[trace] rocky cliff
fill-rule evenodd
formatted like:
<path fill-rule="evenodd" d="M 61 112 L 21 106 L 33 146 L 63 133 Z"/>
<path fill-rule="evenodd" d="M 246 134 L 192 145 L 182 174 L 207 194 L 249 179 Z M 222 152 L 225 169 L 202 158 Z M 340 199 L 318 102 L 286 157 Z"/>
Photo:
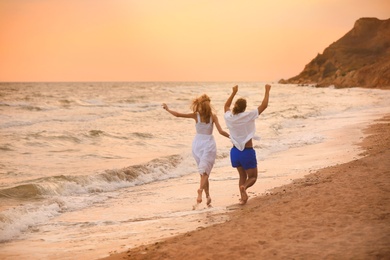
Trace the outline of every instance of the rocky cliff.
<path fill-rule="evenodd" d="M 340 39 L 332 44 L 324 50 L 323 54 L 318 54 L 311 62 L 306 65 L 304 69 L 299 75 L 286 80 L 280 80 L 279 83 L 308 84 L 316 84 L 320 87 L 326 87 L 332 85 L 338 88 L 349 87 L 390 88 L 390 19 L 384 20 L 380 20 L 376 18 L 361 18 L 355 22 L 353 29 Z"/>

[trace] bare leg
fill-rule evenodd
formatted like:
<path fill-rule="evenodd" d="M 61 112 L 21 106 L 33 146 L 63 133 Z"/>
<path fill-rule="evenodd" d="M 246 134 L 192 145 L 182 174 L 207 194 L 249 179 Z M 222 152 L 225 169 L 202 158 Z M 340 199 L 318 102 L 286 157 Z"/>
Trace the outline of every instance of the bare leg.
<path fill-rule="evenodd" d="M 243 184 L 241 187 L 240 185 L 240 189 L 241 197 L 240 204 L 242 205 L 246 204 L 247 200 L 248 200 L 248 196 L 246 192 L 246 190 Z"/>
<path fill-rule="evenodd" d="M 197 203 L 201 203 L 202 201 L 202 195 L 204 189 L 207 197 L 209 197 L 209 186 L 208 177 L 209 177 L 206 173 L 202 173 L 204 174 L 200 175 L 200 187 L 197 192 L 198 192 Z"/>
<path fill-rule="evenodd" d="M 202 201 L 202 194 L 203 190 L 202 189 L 198 189 L 197 191 L 198 195 L 197 198 L 197 202 L 199 205 Z"/>
<path fill-rule="evenodd" d="M 246 171 L 241 167 L 237 167 L 237 170 L 239 174 L 239 184 L 238 184 L 241 196 L 240 197 L 240 204 L 243 200 L 243 193 L 241 187 L 244 186 L 246 181 L 248 177 Z"/>
<path fill-rule="evenodd" d="M 253 186 L 256 181 L 257 181 L 257 177 L 258 169 L 256 168 L 249 169 L 245 171 L 241 168 L 239 171 L 240 175 L 239 190 L 240 188 L 241 198 L 241 204 L 245 204 L 247 202 L 248 198 L 246 191 L 249 187 Z M 241 174 L 244 177 L 242 178 L 241 179 Z M 243 170 L 245 173 L 245 174 L 242 172 Z M 245 180 L 244 182 L 244 178 L 245 176 Z"/>
<path fill-rule="evenodd" d="M 206 195 L 207 201 L 207 202 L 208 207 L 211 203 L 211 199 L 209 191 L 209 182 L 208 177 L 206 183 L 205 181 L 204 190 Z"/>
<path fill-rule="evenodd" d="M 245 189 L 247 189 L 255 184 L 257 180 L 258 174 L 258 170 L 257 168 L 247 169 L 246 172 L 248 177 L 244 185 Z"/>
<path fill-rule="evenodd" d="M 203 187 L 205 192 L 207 198 L 209 195 L 209 182 L 207 177 L 207 180 L 205 182 Z"/>

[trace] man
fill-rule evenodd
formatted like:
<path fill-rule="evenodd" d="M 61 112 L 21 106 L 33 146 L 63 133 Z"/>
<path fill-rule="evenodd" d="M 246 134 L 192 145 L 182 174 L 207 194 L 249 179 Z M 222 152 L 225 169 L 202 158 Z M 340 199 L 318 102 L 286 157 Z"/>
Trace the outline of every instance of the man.
<path fill-rule="evenodd" d="M 267 108 L 269 100 L 269 93 L 272 85 L 266 84 L 265 87 L 265 94 L 262 103 L 255 109 L 251 111 L 245 112 L 246 108 L 246 100 L 242 98 L 237 99 L 232 111 L 230 109 L 231 104 L 238 90 L 238 85 L 234 86 L 231 95 L 227 100 L 224 107 L 225 114 L 224 116 L 226 124 L 230 132 L 230 138 L 234 146 L 231 150 L 230 155 L 232 167 L 236 168 L 239 174 L 239 188 L 241 196 L 240 204 L 246 204 L 248 197 L 246 190 L 256 182 L 258 172 L 256 154 L 253 145 L 252 138 L 254 137 L 256 129 L 255 124 L 255 119 Z"/>

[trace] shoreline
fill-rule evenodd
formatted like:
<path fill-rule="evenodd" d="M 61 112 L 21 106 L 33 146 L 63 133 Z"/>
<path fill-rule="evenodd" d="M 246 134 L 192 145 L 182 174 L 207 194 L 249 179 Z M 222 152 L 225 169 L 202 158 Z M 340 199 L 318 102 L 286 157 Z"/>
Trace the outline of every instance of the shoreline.
<path fill-rule="evenodd" d="M 250 259 L 254 258 L 267 259 L 296 258 L 367 259 L 378 259 L 390 257 L 390 192 L 389 188 L 390 180 L 390 115 L 388 114 L 381 119 L 373 121 L 363 132 L 367 135 L 359 145 L 363 148 L 362 157 L 349 162 L 321 169 L 289 184 L 272 189 L 264 196 L 251 198 L 246 205 L 227 213 L 231 219 L 226 222 L 167 238 L 160 242 L 133 248 L 121 253 L 117 253 L 103 259 L 182 259 L 188 257 L 195 259 Z"/>

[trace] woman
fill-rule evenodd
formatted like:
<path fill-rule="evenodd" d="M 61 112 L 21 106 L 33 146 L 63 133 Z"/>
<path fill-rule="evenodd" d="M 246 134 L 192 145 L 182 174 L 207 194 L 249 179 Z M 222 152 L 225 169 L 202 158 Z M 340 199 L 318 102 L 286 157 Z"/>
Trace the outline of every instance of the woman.
<path fill-rule="evenodd" d="M 192 153 L 197 163 L 200 176 L 200 186 L 197 192 L 198 193 L 196 206 L 202 202 L 202 194 L 204 190 L 205 192 L 208 207 L 210 205 L 211 201 L 209 190 L 209 176 L 214 164 L 216 156 L 216 144 L 212 134 L 214 123 L 220 134 L 226 137 L 230 137 L 228 133 L 222 130 L 217 117 L 213 112 L 210 102 L 210 98 L 205 94 L 193 100 L 191 107 L 192 113 L 185 114 L 170 110 L 166 104 L 163 104 L 163 108 L 175 117 L 190 118 L 194 119 L 196 123 L 196 134 L 192 144 Z"/>
<path fill-rule="evenodd" d="M 254 184 L 257 180 L 257 172 L 258 174 L 256 154 L 253 145 L 252 139 L 255 134 L 255 119 L 267 108 L 269 99 L 269 94 L 271 86 L 268 83 L 265 87 L 265 95 L 263 101 L 257 108 L 251 111 L 245 112 L 246 108 L 246 100 L 242 98 L 237 99 L 232 111 L 230 109 L 231 104 L 234 97 L 238 91 L 238 85 L 234 86 L 232 93 L 226 102 L 224 107 L 225 115 L 224 114 L 225 121 L 230 133 L 230 138 L 234 146 L 231 149 L 230 155 L 232 167 L 236 168 L 239 174 L 239 188 L 241 196 L 240 204 L 246 204 L 248 197 L 246 190 Z"/>

